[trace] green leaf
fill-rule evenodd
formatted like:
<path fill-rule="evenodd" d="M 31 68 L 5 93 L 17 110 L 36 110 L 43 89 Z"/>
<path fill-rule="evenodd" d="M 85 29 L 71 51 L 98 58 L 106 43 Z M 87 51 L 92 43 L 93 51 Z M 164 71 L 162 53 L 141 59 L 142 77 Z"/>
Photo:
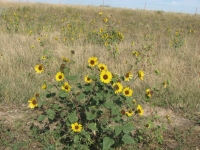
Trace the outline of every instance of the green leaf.
<path fill-rule="evenodd" d="M 67 80 L 73 81 L 78 79 L 78 76 L 76 75 L 72 76 L 66 76 Z"/>
<path fill-rule="evenodd" d="M 53 88 L 54 86 L 55 85 L 51 84 L 47 86 L 46 90 L 49 90 Z"/>
<path fill-rule="evenodd" d="M 58 109 L 60 106 L 57 104 L 53 104 L 53 107 L 51 108 Z"/>
<path fill-rule="evenodd" d="M 90 123 L 89 125 L 88 123 L 88 128 L 94 131 L 97 131 L 96 123 Z"/>
<path fill-rule="evenodd" d="M 61 90 L 59 94 L 59 97 L 63 98 L 67 97 L 69 93 L 65 91 Z"/>
<path fill-rule="evenodd" d="M 109 150 L 112 145 L 114 144 L 114 140 L 108 137 L 104 137 L 103 140 L 103 150 Z"/>
<path fill-rule="evenodd" d="M 133 104 L 132 97 L 126 97 L 126 101 L 125 102 L 131 107 Z"/>
<path fill-rule="evenodd" d="M 46 98 L 50 98 L 55 96 L 57 94 L 55 93 L 48 93 L 46 96 Z"/>
<path fill-rule="evenodd" d="M 40 115 L 37 120 L 40 122 L 44 120 L 46 117 L 45 115 Z"/>
<path fill-rule="evenodd" d="M 103 97 L 101 93 L 96 93 L 96 97 L 98 97 L 101 101 L 103 98 Z"/>
<path fill-rule="evenodd" d="M 114 115 L 119 114 L 120 110 L 119 107 L 115 106 L 113 106 L 111 110 L 112 114 Z"/>
<path fill-rule="evenodd" d="M 41 101 L 38 102 L 38 107 L 41 108 L 43 104 L 43 102 Z"/>
<path fill-rule="evenodd" d="M 114 103 L 111 101 L 106 101 L 104 104 L 105 107 L 109 109 L 111 109 L 113 107 Z"/>
<path fill-rule="evenodd" d="M 123 125 L 123 132 L 125 133 L 129 133 L 134 129 L 134 125 L 131 123 L 127 123 Z"/>
<path fill-rule="evenodd" d="M 126 134 L 122 137 L 122 141 L 126 144 L 134 144 L 135 143 L 134 139 L 128 134 Z"/>
<path fill-rule="evenodd" d="M 111 95 L 112 96 L 114 95 L 111 93 L 107 93 L 104 95 L 106 99 L 110 99 Z"/>
<path fill-rule="evenodd" d="M 46 109 L 46 112 L 48 116 L 49 119 L 53 120 L 55 117 L 55 113 L 52 109 L 48 109 L 47 111 Z"/>
<path fill-rule="evenodd" d="M 77 98 L 79 101 L 85 98 L 85 94 L 84 93 L 80 93 Z"/>
<path fill-rule="evenodd" d="M 67 117 L 71 123 L 77 122 L 78 120 L 78 118 L 76 114 L 76 111 L 75 111 L 71 113 L 67 116 Z"/>
<path fill-rule="evenodd" d="M 85 91 L 91 91 L 92 89 L 92 85 L 90 83 L 89 85 L 85 85 L 84 88 Z"/>
<path fill-rule="evenodd" d="M 80 139 L 78 135 L 75 135 L 74 138 L 74 142 L 75 144 L 78 140 L 79 142 L 79 138 Z"/>
<path fill-rule="evenodd" d="M 86 112 L 87 120 L 92 120 L 96 118 L 96 114 L 92 114 L 91 112 Z"/>
<path fill-rule="evenodd" d="M 115 132 L 115 135 L 118 136 L 121 132 L 123 128 L 121 127 L 123 126 L 115 126 L 115 130 L 114 128 Z"/>

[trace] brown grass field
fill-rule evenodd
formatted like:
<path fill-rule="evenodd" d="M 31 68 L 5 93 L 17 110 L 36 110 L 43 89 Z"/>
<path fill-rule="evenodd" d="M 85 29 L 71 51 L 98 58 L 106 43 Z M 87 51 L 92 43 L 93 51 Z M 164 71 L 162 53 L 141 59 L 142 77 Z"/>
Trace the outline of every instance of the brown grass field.
<path fill-rule="evenodd" d="M 4 150 L 19 149 L 45 149 L 48 145 L 53 144 L 53 139 L 51 133 L 38 137 L 32 132 L 30 132 L 30 125 L 40 112 L 37 110 L 29 110 L 27 101 L 35 94 L 43 91 L 41 87 L 44 82 L 55 82 L 54 79 L 55 74 L 59 69 L 63 56 L 69 59 L 75 64 L 71 64 L 71 73 L 79 75 L 81 83 L 84 77 L 88 72 L 87 67 L 89 57 L 96 56 L 100 62 L 105 63 L 108 67 L 110 71 L 121 76 L 125 75 L 129 71 L 133 73 L 133 76 L 137 76 L 137 71 L 142 70 L 146 73 L 143 81 L 137 80 L 129 84 L 134 91 L 134 98 L 143 105 L 145 113 L 142 120 L 149 118 L 154 118 L 156 124 L 163 124 L 167 127 L 162 136 L 165 141 L 161 144 L 151 141 L 145 148 L 143 144 L 139 144 L 138 149 L 177 149 L 200 150 L 200 15 L 178 13 L 158 11 L 138 10 L 107 7 L 63 5 L 55 5 L 36 3 L 17 3 L 0 1 L 0 106 L 0 149 Z M 110 37 L 106 45 L 106 38 L 100 37 L 101 29 L 109 31 L 112 29 L 119 34 L 114 37 Z M 34 69 L 35 65 L 43 63 L 45 67 L 45 73 L 37 74 Z M 155 91 L 150 100 L 145 100 L 145 90 L 149 88 Z M 166 81 L 167 85 L 166 89 L 162 84 Z M 135 51 L 139 52 L 138 56 L 133 55 Z M 132 149 L 128 146 L 123 149 Z M 170 120 L 165 118 L 170 115 Z M 107 18 L 108 22 L 102 21 Z M 98 14 L 102 11 L 102 15 Z M 46 58 L 44 61 L 42 57 Z"/>

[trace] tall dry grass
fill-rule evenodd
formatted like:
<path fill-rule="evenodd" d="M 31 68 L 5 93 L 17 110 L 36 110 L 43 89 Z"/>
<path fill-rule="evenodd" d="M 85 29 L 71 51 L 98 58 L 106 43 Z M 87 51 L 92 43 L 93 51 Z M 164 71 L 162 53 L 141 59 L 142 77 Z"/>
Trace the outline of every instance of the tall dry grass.
<path fill-rule="evenodd" d="M 161 106 L 174 108 L 174 110 L 178 110 L 182 109 L 188 112 L 195 112 L 200 110 L 199 102 L 200 92 L 200 69 L 199 65 L 200 55 L 200 20 L 198 15 L 159 12 L 155 11 L 134 10 L 128 9 L 82 6 L 56 5 L 28 3 L 22 3 L 0 2 L 0 9 L 4 8 L 4 12 L 1 13 L 0 22 L 0 46 L 0 53 L 2 56 L 0 60 L 1 67 L 0 76 L 0 98 L 1 102 L 11 104 L 17 104 L 26 103 L 29 98 L 35 93 L 41 91 L 41 86 L 45 80 L 54 81 L 55 72 L 57 72 L 62 61 L 62 55 L 76 62 L 72 68 L 72 72 L 79 74 L 82 79 L 87 73 L 87 59 L 92 56 L 98 57 L 101 62 L 107 64 L 109 69 L 114 73 L 122 75 L 131 70 L 136 77 L 137 71 L 141 69 L 145 71 L 145 81 L 137 81 L 131 84 L 135 92 L 135 97 L 142 101 L 141 95 L 145 94 L 144 88 L 159 88 L 165 80 L 169 80 L 170 82 L 168 94 L 158 94 L 163 91 L 159 91 L 152 99 L 152 104 Z M 111 21 L 110 26 L 117 28 L 124 34 L 124 41 L 118 44 L 119 54 L 114 59 L 110 52 L 104 46 L 87 42 L 83 42 L 83 38 L 67 44 L 59 40 L 55 40 L 55 37 L 62 37 L 61 30 L 62 26 L 59 21 L 65 17 L 72 20 L 66 20 L 66 23 L 78 19 L 85 24 L 85 29 L 84 33 L 88 32 L 94 29 L 99 29 L 103 27 L 102 19 L 94 19 L 98 17 L 99 11 Z M 29 29 L 33 31 L 33 35 L 29 36 L 25 21 L 20 19 L 18 32 L 11 30 L 9 33 L 6 29 L 6 23 L 3 19 L 3 14 L 6 13 L 6 16 L 15 12 L 21 13 L 21 17 L 26 14 L 34 17 Z M 52 53 L 52 58 L 46 70 L 52 73 L 47 80 L 45 74 L 36 74 L 34 70 L 34 66 L 42 61 L 38 61 L 44 54 L 44 49 Z M 172 34 L 179 30 L 183 30 L 185 44 L 181 47 L 176 49 L 171 47 L 169 43 L 170 39 L 167 35 L 167 28 L 170 28 Z M 132 53 L 135 50 L 145 52 L 142 58 L 142 63 L 135 65 L 135 59 Z M 40 46 L 37 40 L 39 38 L 46 40 L 44 46 Z M 40 30 L 35 28 L 39 24 L 46 27 Z M 144 51 L 144 46 L 152 45 L 149 50 Z M 143 40 L 146 35 L 152 38 L 147 40 Z M 49 25 L 53 26 L 50 31 L 46 30 Z M 24 14 L 18 11 L 18 9 L 24 9 Z M 157 75 L 154 70 L 159 70 L 160 73 Z M 95 24 L 91 25 L 92 20 L 95 20 Z M 130 46 L 133 41 L 135 46 Z M 72 49 L 76 54 L 71 54 Z M 80 16 L 76 18 L 77 13 Z M 54 15 L 58 16 L 52 19 Z M 34 44 L 34 48 L 30 47 Z"/>

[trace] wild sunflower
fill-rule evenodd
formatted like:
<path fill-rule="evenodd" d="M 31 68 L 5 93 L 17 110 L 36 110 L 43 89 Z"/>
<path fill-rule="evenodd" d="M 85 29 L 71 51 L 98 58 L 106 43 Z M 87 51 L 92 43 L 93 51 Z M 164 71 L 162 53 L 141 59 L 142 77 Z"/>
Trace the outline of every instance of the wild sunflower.
<path fill-rule="evenodd" d="M 114 89 L 116 94 L 122 92 L 123 88 L 122 84 L 119 82 L 113 84 L 113 89 Z"/>
<path fill-rule="evenodd" d="M 105 22 L 108 22 L 108 18 L 105 18 L 104 17 L 103 22 L 107 23 Z"/>
<path fill-rule="evenodd" d="M 143 71 L 141 69 L 138 73 L 138 78 L 139 76 L 140 80 L 143 80 L 145 75 Z"/>
<path fill-rule="evenodd" d="M 140 106 L 142 105 L 138 105 L 137 108 L 137 114 L 140 114 L 138 115 L 143 116 L 144 115 L 144 111 L 142 107 Z"/>
<path fill-rule="evenodd" d="M 84 81 L 87 83 L 91 83 L 92 81 L 91 77 L 90 79 L 89 76 L 88 75 L 84 77 Z"/>
<path fill-rule="evenodd" d="M 124 88 L 123 92 L 124 96 L 125 96 L 129 97 L 133 95 L 133 90 L 128 87 L 127 87 L 125 88 Z"/>
<path fill-rule="evenodd" d="M 107 66 L 104 64 L 99 64 L 98 67 L 100 71 L 104 71 L 102 70 L 106 71 L 107 70 Z"/>
<path fill-rule="evenodd" d="M 37 73 L 42 73 L 44 70 L 44 68 L 42 64 L 38 64 L 40 65 L 36 65 L 34 68 Z"/>
<path fill-rule="evenodd" d="M 58 72 L 55 77 L 56 79 L 56 81 L 62 81 L 64 78 L 64 74 L 62 72 Z"/>
<path fill-rule="evenodd" d="M 126 73 L 124 78 L 126 82 L 127 81 L 128 81 L 132 79 L 133 75 L 131 72 L 127 72 L 129 73 Z"/>
<path fill-rule="evenodd" d="M 61 89 L 67 92 L 69 92 L 71 88 L 71 87 L 68 82 L 65 82 L 64 85 L 62 85 Z"/>
<path fill-rule="evenodd" d="M 70 59 L 67 59 L 67 58 L 63 56 L 62 59 L 63 61 L 67 63 L 70 62 Z"/>
<path fill-rule="evenodd" d="M 133 55 L 137 57 L 139 56 L 139 52 L 135 51 L 133 51 Z"/>
<path fill-rule="evenodd" d="M 110 82 L 112 79 L 112 73 L 108 71 L 101 71 L 100 76 L 100 78 L 101 82 L 106 83 L 110 83 Z"/>
<path fill-rule="evenodd" d="M 163 86 L 165 89 L 168 85 L 168 82 L 166 81 L 163 82 Z"/>
<path fill-rule="evenodd" d="M 101 12 L 99 12 L 99 16 L 100 16 L 104 13 Z"/>
<path fill-rule="evenodd" d="M 134 111 L 130 110 L 126 112 L 126 115 L 129 117 L 133 116 L 133 112 Z"/>
<path fill-rule="evenodd" d="M 29 104 L 28 107 L 32 109 L 36 107 L 38 107 L 38 105 L 37 101 L 35 97 L 32 97 L 29 101 L 28 99 Z"/>
<path fill-rule="evenodd" d="M 77 123 L 76 121 L 74 124 L 71 124 L 71 129 L 75 132 L 81 132 L 82 128 L 82 125 Z"/>
<path fill-rule="evenodd" d="M 46 83 L 45 85 L 44 83 L 42 86 L 42 89 L 46 89 L 47 87 Z"/>
<path fill-rule="evenodd" d="M 46 56 L 42 56 L 41 59 L 42 60 L 46 60 Z"/>
<path fill-rule="evenodd" d="M 153 94 L 153 91 L 149 89 L 146 89 L 146 96 L 149 98 L 151 98 Z"/>
<path fill-rule="evenodd" d="M 95 67 L 98 63 L 98 58 L 94 57 L 90 57 L 88 60 L 89 66 L 91 67 Z"/>

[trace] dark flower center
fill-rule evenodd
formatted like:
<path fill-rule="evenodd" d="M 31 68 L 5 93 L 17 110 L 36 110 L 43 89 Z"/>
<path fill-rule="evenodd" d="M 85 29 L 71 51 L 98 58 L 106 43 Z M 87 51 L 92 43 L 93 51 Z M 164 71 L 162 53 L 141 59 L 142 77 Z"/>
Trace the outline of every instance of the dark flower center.
<path fill-rule="evenodd" d="M 38 68 L 38 70 L 42 70 L 44 68 L 40 65 Z"/>
<path fill-rule="evenodd" d="M 108 79 L 108 75 L 103 75 L 103 79 L 106 79 L 104 80 Z"/>
<path fill-rule="evenodd" d="M 32 102 L 33 105 L 36 105 L 37 103 L 36 99 L 35 101 L 34 99 Z"/>
<path fill-rule="evenodd" d="M 91 60 L 90 63 L 92 65 L 96 62 L 93 60 Z"/>
<path fill-rule="evenodd" d="M 115 85 L 114 88 L 115 90 L 119 90 L 119 86 L 117 85 Z"/>
<path fill-rule="evenodd" d="M 141 113 L 141 110 L 140 109 L 136 110 L 139 112 L 137 113 Z"/>
<path fill-rule="evenodd" d="M 69 89 L 68 86 L 65 86 L 65 89 L 68 90 Z"/>
<path fill-rule="evenodd" d="M 79 126 L 77 125 L 76 124 L 75 129 L 79 129 Z"/>
<path fill-rule="evenodd" d="M 128 77 L 129 79 L 129 73 L 128 73 L 125 75 L 127 79 Z"/>
<path fill-rule="evenodd" d="M 125 92 L 125 95 L 129 95 L 129 91 L 127 89 Z"/>
<path fill-rule="evenodd" d="M 125 110 L 121 110 L 121 114 L 124 115 L 125 115 Z"/>
<path fill-rule="evenodd" d="M 57 78 L 62 79 L 62 75 L 58 75 L 60 76 Z"/>
<path fill-rule="evenodd" d="M 100 70 L 104 70 L 104 67 L 102 66 L 101 65 Z"/>

